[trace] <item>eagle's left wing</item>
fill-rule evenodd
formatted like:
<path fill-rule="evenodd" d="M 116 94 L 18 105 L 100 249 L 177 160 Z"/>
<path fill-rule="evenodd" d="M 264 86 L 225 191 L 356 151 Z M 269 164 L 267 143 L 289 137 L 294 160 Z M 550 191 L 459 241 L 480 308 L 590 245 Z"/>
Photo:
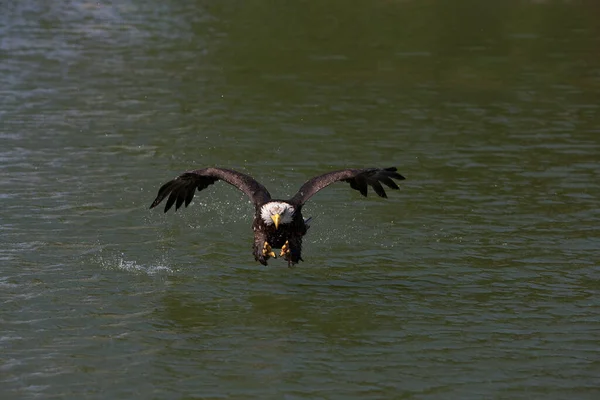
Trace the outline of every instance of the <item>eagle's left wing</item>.
<path fill-rule="evenodd" d="M 349 183 L 352 189 L 358 190 L 363 196 L 367 196 L 367 189 L 370 185 L 380 197 L 387 197 L 381 183 L 393 189 L 399 189 L 398 185 L 391 179 L 404 180 L 405 178 L 397 172 L 397 168 L 392 167 L 383 169 L 374 168 L 362 169 L 349 169 L 331 172 L 315 177 L 308 181 L 300 188 L 298 192 L 290 201 L 290 203 L 300 205 L 304 204 L 307 200 L 320 190 L 333 183 L 339 181 L 344 181 Z"/>
<path fill-rule="evenodd" d="M 215 183 L 217 180 L 222 180 L 236 187 L 247 195 L 257 208 L 272 199 L 267 189 L 253 178 L 240 172 L 232 170 L 220 168 L 205 168 L 199 170 L 187 171 L 176 178 L 164 184 L 159 190 L 156 198 L 149 208 L 155 207 L 168 196 L 164 211 L 166 212 L 175 204 L 176 211 L 183 203 L 187 207 L 194 196 L 196 189 L 200 191 Z"/>

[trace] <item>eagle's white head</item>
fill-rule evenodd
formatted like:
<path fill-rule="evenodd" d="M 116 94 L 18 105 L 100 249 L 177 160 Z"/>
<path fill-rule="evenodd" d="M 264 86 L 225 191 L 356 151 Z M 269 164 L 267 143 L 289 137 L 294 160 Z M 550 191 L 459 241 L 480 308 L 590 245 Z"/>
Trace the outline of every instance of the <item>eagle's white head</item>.
<path fill-rule="evenodd" d="M 272 201 L 267 203 L 262 206 L 260 211 L 263 222 L 268 226 L 273 225 L 274 223 L 276 230 L 280 224 L 286 224 L 292 222 L 295 211 L 295 208 L 291 204 L 283 202 L 276 201 Z"/>

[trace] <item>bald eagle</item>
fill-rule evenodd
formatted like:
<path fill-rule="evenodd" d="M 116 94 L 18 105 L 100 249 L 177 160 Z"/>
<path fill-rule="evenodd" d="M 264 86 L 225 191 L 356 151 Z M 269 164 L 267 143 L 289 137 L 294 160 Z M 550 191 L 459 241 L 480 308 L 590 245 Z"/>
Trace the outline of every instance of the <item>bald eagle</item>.
<path fill-rule="evenodd" d="M 307 231 L 309 220 L 305 220 L 302 215 L 302 207 L 315 193 L 333 183 L 339 181 L 349 182 L 351 188 L 359 191 L 363 196 L 367 196 L 367 189 L 370 185 L 377 195 L 383 198 L 387 197 L 381 183 L 392 189 L 400 189 L 392 179 L 404 180 L 395 167 L 381 169 L 376 168 L 360 169 L 348 169 L 331 172 L 312 178 L 302 185 L 298 192 L 290 200 L 274 200 L 264 186 L 248 175 L 232 170 L 220 168 L 209 168 L 187 171 L 162 186 L 150 208 L 154 208 L 169 196 L 164 209 L 165 214 L 175 203 L 175 211 L 183 204 L 187 207 L 193 198 L 196 189 L 201 191 L 217 181 L 222 180 L 236 187 L 247 195 L 255 206 L 255 214 L 252 226 L 254 233 L 253 253 L 256 261 L 266 266 L 269 258 L 276 258 L 273 249 L 281 249 L 280 256 L 287 260 L 289 268 L 301 260 L 302 240 Z"/>

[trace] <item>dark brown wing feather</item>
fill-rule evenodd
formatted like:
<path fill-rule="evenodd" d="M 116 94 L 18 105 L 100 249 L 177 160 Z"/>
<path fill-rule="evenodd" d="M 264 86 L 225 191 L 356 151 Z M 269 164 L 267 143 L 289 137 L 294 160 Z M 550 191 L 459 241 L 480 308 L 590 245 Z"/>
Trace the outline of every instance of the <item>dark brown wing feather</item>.
<path fill-rule="evenodd" d="M 331 172 L 315 177 L 308 181 L 300 188 L 298 192 L 290 201 L 290 203 L 300 205 L 304 204 L 307 200 L 320 190 L 333 183 L 339 181 L 344 181 L 349 183 L 352 189 L 358 190 L 363 196 L 367 196 L 368 186 L 373 187 L 374 191 L 381 197 L 387 197 L 386 193 L 381 184 L 382 183 L 392 189 L 399 189 L 398 185 L 391 179 L 404 180 L 405 178 L 397 172 L 397 168 L 391 167 L 383 169 L 374 168 L 362 169 L 349 169 Z"/>
<path fill-rule="evenodd" d="M 247 195 L 257 207 L 269 201 L 271 197 L 267 189 L 251 177 L 245 174 L 232 170 L 217 168 L 207 168 L 185 172 L 174 179 L 164 184 L 159 190 L 156 198 L 149 208 L 153 208 L 169 196 L 163 212 L 166 212 L 175 204 L 176 211 L 183 203 L 187 207 L 193 198 L 196 189 L 200 191 L 215 183 L 217 180 L 222 180 L 236 187 Z"/>

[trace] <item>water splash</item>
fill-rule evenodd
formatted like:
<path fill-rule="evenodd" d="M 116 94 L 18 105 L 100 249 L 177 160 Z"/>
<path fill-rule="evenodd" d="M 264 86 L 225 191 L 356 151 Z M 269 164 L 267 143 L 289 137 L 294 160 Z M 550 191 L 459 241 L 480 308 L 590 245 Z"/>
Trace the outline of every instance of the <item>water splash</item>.
<path fill-rule="evenodd" d="M 138 261 L 126 259 L 125 254 L 114 254 L 108 256 L 98 255 L 98 262 L 104 269 L 125 271 L 130 273 L 139 274 L 143 274 L 151 276 L 156 275 L 168 275 L 173 274 L 177 271 L 166 264 L 164 259 L 155 261 L 148 264 L 138 262 Z"/>

